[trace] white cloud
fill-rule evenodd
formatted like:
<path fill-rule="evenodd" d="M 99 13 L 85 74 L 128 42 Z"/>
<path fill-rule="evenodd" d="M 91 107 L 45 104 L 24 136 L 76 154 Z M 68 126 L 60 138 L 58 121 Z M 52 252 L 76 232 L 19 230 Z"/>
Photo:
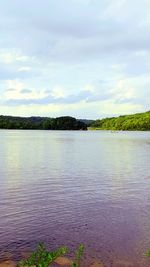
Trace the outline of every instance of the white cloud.
<path fill-rule="evenodd" d="M 114 116 L 129 114 L 136 113 L 139 109 L 141 112 L 144 111 L 143 105 L 139 104 L 125 103 L 118 104 L 116 105 L 113 101 L 109 101 L 103 104 L 101 114 L 103 114 L 103 117 L 105 117 L 107 113 L 108 116 L 116 115 Z"/>
<path fill-rule="evenodd" d="M 67 96 L 65 91 L 62 87 L 58 86 L 56 86 L 51 92 L 52 97 L 56 98 L 54 99 L 61 98 L 65 98 Z"/>
<path fill-rule="evenodd" d="M 26 62 L 30 60 L 28 56 L 23 55 L 19 52 L 17 50 L 11 49 L 10 51 L 7 49 L 0 49 L 0 62 L 7 64 L 11 64 L 15 62 Z"/>
<path fill-rule="evenodd" d="M 121 15 L 120 12 L 121 14 L 121 10 L 125 4 L 126 0 L 115 0 L 115 3 L 113 0 L 113 2 L 111 1 L 109 5 L 106 8 L 103 13 L 103 14 L 102 18 L 106 19 L 111 18 L 113 17 L 118 18 L 119 15 Z"/>
<path fill-rule="evenodd" d="M 132 86 L 132 84 L 130 84 L 130 78 L 129 80 L 127 79 L 122 79 L 118 81 L 117 82 L 114 89 L 111 90 L 111 91 L 114 96 L 114 100 L 116 101 L 116 100 L 121 102 L 122 101 L 132 100 L 137 97 L 135 89 Z"/>
<path fill-rule="evenodd" d="M 4 103 L 1 112 L 9 111 L 15 114 L 21 109 L 22 114 L 34 113 L 38 112 L 49 115 L 49 112 L 64 113 L 70 115 L 82 116 L 86 114 L 90 117 L 95 117 L 114 112 L 138 112 L 144 109 L 148 109 L 148 102 L 150 90 L 150 80 L 149 76 L 150 68 L 150 44 L 149 26 L 150 18 L 149 14 L 150 2 L 147 0 L 140 1 L 118 0 L 114 1 L 108 0 L 78 0 L 65 0 L 60 1 L 56 0 L 35 1 L 23 0 L 9 0 L 2 2 L 0 11 L 1 21 L 0 58 L 0 103 Z"/>
<path fill-rule="evenodd" d="M 28 89 L 26 94 L 22 94 L 22 90 L 28 88 L 28 86 L 24 83 L 20 81 L 16 80 L 8 80 L 7 82 L 6 80 L 6 85 L 5 85 L 7 89 L 3 95 L 6 101 L 9 100 L 14 100 L 31 99 L 38 99 L 42 98 L 46 96 L 46 93 L 42 90 L 37 91 L 35 88 L 30 88 L 29 92 L 28 93 Z"/>
<path fill-rule="evenodd" d="M 16 79 L 17 80 L 8 80 L 5 82 L 6 86 L 6 88 L 11 89 L 15 89 L 17 91 L 23 89 L 25 85 L 24 84 L 24 83 Z"/>
<path fill-rule="evenodd" d="M 55 114 L 61 114 L 61 110 L 62 111 L 60 106 L 56 106 L 56 105 L 51 104 L 49 105 L 44 106 L 46 105 L 41 106 L 40 104 L 39 108 L 37 105 L 29 105 L 27 109 L 26 105 L 18 106 L 12 106 L 10 111 L 10 107 L 8 106 L 0 105 L 0 108 L 3 115 L 21 116 L 51 116 L 55 117 Z"/>
<path fill-rule="evenodd" d="M 90 92 L 93 93 L 95 92 L 95 86 L 92 84 L 86 84 L 84 87 L 85 90 Z"/>
<path fill-rule="evenodd" d="M 26 71 L 27 72 L 31 70 L 31 67 L 27 66 L 23 66 L 19 68 L 18 67 L 18 71 L 22 72 L 20 71 Z"/>

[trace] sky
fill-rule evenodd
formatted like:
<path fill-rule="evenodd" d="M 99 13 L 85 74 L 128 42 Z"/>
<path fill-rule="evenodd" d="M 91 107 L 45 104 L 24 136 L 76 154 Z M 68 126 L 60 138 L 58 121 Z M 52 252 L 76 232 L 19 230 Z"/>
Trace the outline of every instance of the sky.
<path fill-rule="evenodd" d="M 5 1 L 1 1 L 0 8 L 0 115 L 35 116 L 43 116 L 54 117 L 70 115 L 79 118 L 96 119 L 100 118 L 147 111 L 149 109 L 150 81 L 150 0 L 31 0 L 9 0 Z"/>

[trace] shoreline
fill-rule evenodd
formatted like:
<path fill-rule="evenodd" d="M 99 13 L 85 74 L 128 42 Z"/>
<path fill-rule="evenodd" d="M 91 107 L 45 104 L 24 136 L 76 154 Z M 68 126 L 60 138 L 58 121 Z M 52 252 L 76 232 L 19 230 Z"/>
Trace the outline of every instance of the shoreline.
<path fill-rule="evenodd" d="M 73 262 L 71 258 L 63 256 L 62 256 L 58 257 L 58 258 L 54 260 L 54 262 L 50 264 L 50 266 L 55 267 L 55 266 L 58 267 L 71 267 Z M 3 260 L 0 260 L 0 267 L 18 267 L 19 265 L 19 261 L 15 261 L 11 259 L 7 259 Z M 87 263 L 83 263 L 83 266 L 81 262 L 81 266 L 86 267 L 105 267 L 103 263 L 101 261 L 97 260 L 95 260 L 91 259 L 88 264 L 87 266 Z"/>
<path fill-rule="evenodd" d="M 109 259 L 109 262 L 104 262 L 100 259 L 92 257 L 87 259 L 87 258 L 83 256 L 83 258 L 81 261 L 81 267 L 149 267 L 150 265 L 150 258 L 144 256 L 140 261 L 133 260 L 125 258 L 119 258 Z M 53 261 L 49 266 L 54 267 L 71 267 L 73 262 L 73 258 L 70 256 L 60 256 Z M 0 258 L 0 267 L 19 267 L 19 263 L 21 259 L 19 260 L 14 260 L 14 255 L 8 254 L 9 255 L 4 258 Z M 21 256 L 22 254 L 22 259 L 27 259 L 31 254 L 31 252 L 24 252 L 26 251 L 20 253 Z M 36 266 L 32 266 L 30 267 L 34 267 Z"/>

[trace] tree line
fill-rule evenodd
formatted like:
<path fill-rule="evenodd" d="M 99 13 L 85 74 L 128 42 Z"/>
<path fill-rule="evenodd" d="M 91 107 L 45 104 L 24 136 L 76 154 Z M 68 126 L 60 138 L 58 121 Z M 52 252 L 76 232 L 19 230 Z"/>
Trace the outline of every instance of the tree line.
<path fill-rule="evenodd" d="M 56 118 L 40 117 L 22 117 L 6 116 L 2 116 L 1 114 L 0 119 L 0 128 L 3 129 L 33 129 L 52 130 L 87 130 L 87 125 L 82 121 L 78 120 L 75 118 L 69 116 L 65 116 Z"/>
<path fill-rule="evenodd" d="M 95 129 L 108 130 L 132 130 L 149 131 L 150 129 L 150 111 L 146 111 L 148 112 L 134 114 L 132 115 L 127 115 L 116 117 L 101 119 L 94 121 L 91 125 L 91 127 Z"/>

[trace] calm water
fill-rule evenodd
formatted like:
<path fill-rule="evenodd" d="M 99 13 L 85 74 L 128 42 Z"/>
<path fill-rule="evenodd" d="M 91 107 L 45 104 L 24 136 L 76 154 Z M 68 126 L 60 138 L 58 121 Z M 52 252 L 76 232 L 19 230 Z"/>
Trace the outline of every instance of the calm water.
<path fill-rule="evenodd" d="M 150 151 L 150 132 L 126 132 L 114 133 L 102 131 L 90 131 L 86 132 L 76 131 L 34 131 L 0 130 L 0 257 L 4 257 L 8 251 L 20 258 L 20 252 L 34 248 L 38 241 L 46 241 L 48 248 L 55 248 L 62 244 L 69 245 L 71 249 L 82 242 L 86 245 L 85 266 L 91 256 L 101 259 L 108 266 L 121 266 L 116 263 L 122 261 L 127 263 L 132 262 L 135 267 L 142 266 L 150 267 L 150 262 L 142 255 L 150 246 Z"/>

